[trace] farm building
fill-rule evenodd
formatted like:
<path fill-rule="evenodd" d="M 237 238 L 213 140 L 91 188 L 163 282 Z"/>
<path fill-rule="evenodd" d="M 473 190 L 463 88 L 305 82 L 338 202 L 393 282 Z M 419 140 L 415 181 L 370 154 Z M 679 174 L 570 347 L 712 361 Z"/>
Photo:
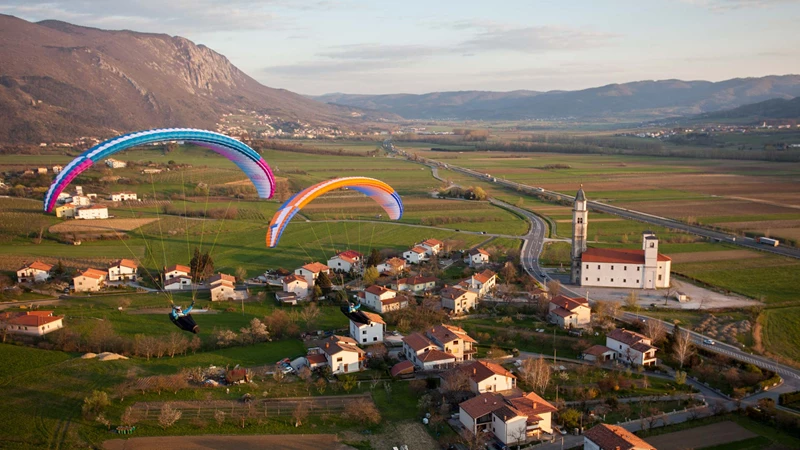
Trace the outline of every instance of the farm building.
<path fill-rule="evenodd" d="M 127 162 L 117 160 L 112 158 L 108 158 L 105 162 L 108 167 L 113 169 L 124 168 L 127 166 Z"/>
<path fill-rule="evenodd" d="M 234 299 L 235 295 L 235 291 L 233 283 L 226 279 L 219 279 L 216 283 L 211 285 L 210 296 L 212 301 L 222 301 Z"/>
<path fill-rule="evenodd" d="M 53 316 L 53 311 L 30 311 L 7 318 L 6 323 L 6 330 L 10 333 L 34 336 L 41 336 L 57 330 L 63 328 L 63 322 L 64 316 Z M 9 312 L 4 314 L 10 315 Z"/>
<path fill-rule="evenodd" d="M 616 356 L 616 352 L 614 350 L 609 348 L 604 345 L 598 345 L 600 344 L 590 347 L 582 352 L 582 358 L 586 361 L 598 361 L 602 362 L 614 360 Z"/>
<path fill-rule="evenodd" d="M 82 193 L 72 197 L 71 201 L 76 207 L 89 206 L 91 205 L 91 200 L 88 196 L 84 196 Z"/>
<path fill-rule="evenodd" d="M 279 303 L 289 305 L 297 305 L 298 296 L 293 292 L 279 291 L 275 293 L 276 299 Z"/>
<path fill-rule="evenodd" d="M 50 265 L 40 261 L 36 261 L 30 264 L 27 264 L 21 268 L 16 272 L 18 281 L 21 282 L 42 282 L 47 281 L 50 277 L 50 271 L 53 267 Z"/>
<path fill-rule="evenodd" d="M 100 205 L 92 205 L 94 206 L 85 207 L 78 209 L 77 214 L 77 218 L 86 220 L 107 219 L 109 216 L 107 207 Z"/>
<path fill-rule="evenodd" d="M 88 268 L 73 278 L 74 290 L 77 292 L 94 292 L 98 291 L 102 288 L 107 277 L 107 272 L 98 269 Z"/>
<path fill-rule="evenodd" d="M 113 263 L 108 269 L 108 277 L 109 281 L 137 281 L 137 276 L 138 265 L 136 262 L 129 259 L 122 259 Z"/>
<path fill-rule="evenodd" d="M 52 170 L 54 174 L 56 174 L 60 173 L 63 168 L 63 167 L 59 165 L 54 165 L 56 166 L 52 166 Z"/>

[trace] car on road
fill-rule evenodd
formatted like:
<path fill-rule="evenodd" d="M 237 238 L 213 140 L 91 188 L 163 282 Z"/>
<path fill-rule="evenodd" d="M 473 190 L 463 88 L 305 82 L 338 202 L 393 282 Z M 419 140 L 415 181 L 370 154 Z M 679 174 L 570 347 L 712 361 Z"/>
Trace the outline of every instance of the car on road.
<path fill-rule="evenodd" d="M 703 344 L 708 345 L 715 345 L 715 342 L 713 340 L 709 339 L 703 339 Z"/>
<path fill-rule="evenodd" d="M 481 230 L 480 234 L 484 235 L 488 233 L 486 231 L 482 231 Z"/>

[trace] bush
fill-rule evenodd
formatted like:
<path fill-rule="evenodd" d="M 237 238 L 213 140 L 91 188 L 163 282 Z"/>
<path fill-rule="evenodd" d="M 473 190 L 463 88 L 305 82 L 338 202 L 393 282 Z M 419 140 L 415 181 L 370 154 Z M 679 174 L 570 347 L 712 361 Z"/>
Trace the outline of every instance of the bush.
<path fill-rule="evenodd" d="M 784 393 L 779 395 L 779 405 L 786 405 L 795 403 L 800 402 L 800 391 L 793 391 L 795 392 Z"/>
<path fill-rule="evenodd" d="M 107 393 L 100 391 L 93 391 L 89 397 L 84 398 L 84 403 L 82 407 L 82 412 L 85 418 L 101 414 L 110 403 Z"/>

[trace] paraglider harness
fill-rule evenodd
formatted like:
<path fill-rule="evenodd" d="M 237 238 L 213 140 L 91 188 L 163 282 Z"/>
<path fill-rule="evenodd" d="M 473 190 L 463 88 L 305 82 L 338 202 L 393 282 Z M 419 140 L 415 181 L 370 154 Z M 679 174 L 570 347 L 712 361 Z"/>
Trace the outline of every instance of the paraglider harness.
<path fill-rule="evenodd" d="M 199 333 L 199 327 L 189 313 L 193 309 L 194 301 L 192 303 L 185 311 L 181 310 L 180 306 L 174 305 L 172 310 L 169 314 L 171 321 L 180 328 L 185 331 L 191 332 L 195 334 Z"/>

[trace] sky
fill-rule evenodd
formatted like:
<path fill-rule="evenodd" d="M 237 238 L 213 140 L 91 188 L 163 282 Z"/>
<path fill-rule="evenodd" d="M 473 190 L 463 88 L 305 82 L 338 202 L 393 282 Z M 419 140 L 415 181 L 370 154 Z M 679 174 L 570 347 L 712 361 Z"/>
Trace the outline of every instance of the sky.
<path fill-rule="evenodd" d="M 105 29 L 123 29 L 179 35 L 220 52 L 245 72 L 265 85 L 311 95 L 338 92 L 361 94 L 416 93 L 465 90 L 572 90 L 628 81 L 671 79 L 718 81 L 731 78 L 800 73 L 800 46 L 796 25 L 800 22 L 800 0 L 403 0 L 0 0 L 0 12 L 32 21 L 55 19 Z"/>

